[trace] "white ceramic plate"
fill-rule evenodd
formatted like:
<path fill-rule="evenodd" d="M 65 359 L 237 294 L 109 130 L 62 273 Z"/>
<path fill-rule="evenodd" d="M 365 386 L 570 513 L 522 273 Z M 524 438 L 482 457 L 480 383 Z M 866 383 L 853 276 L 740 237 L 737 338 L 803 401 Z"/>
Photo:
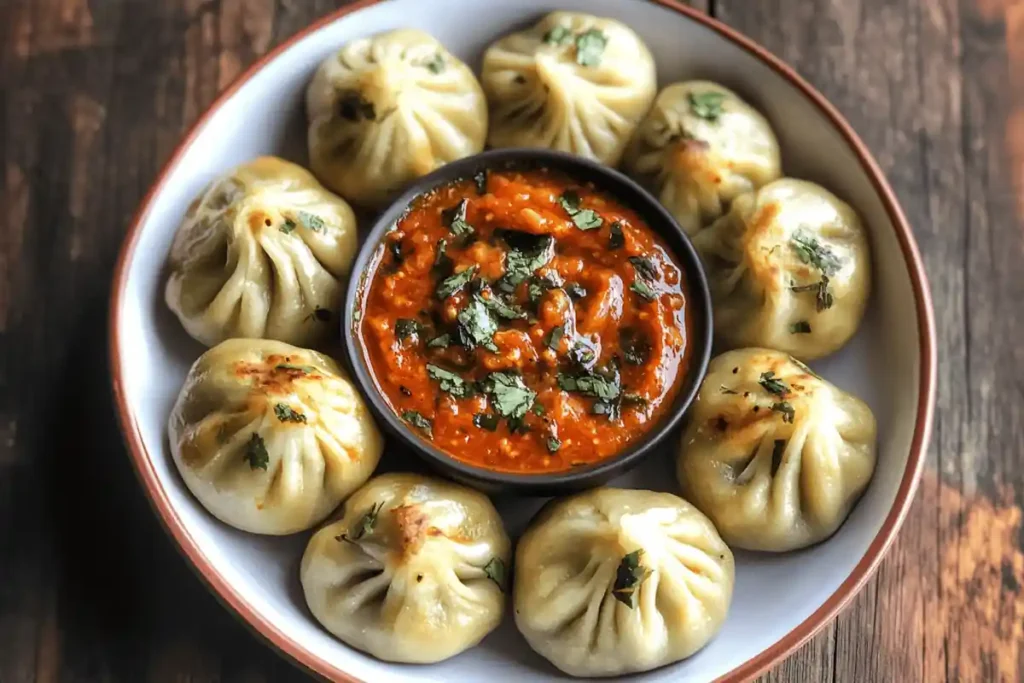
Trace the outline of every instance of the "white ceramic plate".
<path fill-rule="evenodd" d="M 890 543 L 910 503 L 923 460 L 934 399 L 934 335 L 931 308 L 921 262 L 908 227 L 882 175 L 861 142 L 823 98 L 780 62 L 742 37 L 671 0 L 644 2 L 640 0 L 390 0 L 358 3 L 318 22 L 264 58 L 215 101 L 180 145 L 146 197 L 130 229 L 116 270 L 111 311 L 111 354 L 115 399 L 132 458 L 143 484 L 173 538 L 217 594 L 275 646 L 311 670 L 333 680 L 389 681 L 548 680 L 563 676 L 529 648 L 516 631 L 511 616 L 477 648 L 431 667 L 384 664 L 335 640 L 315 622 L 303 604 L 297 567 L 309 534 L 269 539 L 233 530 L 207 514 L 187 490 L 173 465 L 165 435 L 166 420 L 186 371 L 203 349 L 188 337 L 163 303 L 164 263 L 175 231 L 190 200 L 216 175 L 259 154 L 274 153 L 305 164 L 303 91 L 317 64 L 347 41 L 387 29 L 412 26 L 428 31 L 478 71 L 482 51 L 493 39 L 554 9 L 573 9 L 621 19 L 640 34 L 656 58 L 660 86 L 685 78 L 712 78 L 736 90 L 770 119 L 781 141 L 786 174 L 819 182 L 855 206 L 871 231 L 874 263 L 874 294 L 865 323 L 850 344 L 834 356 L 814 364 L 815 370 L 869 402 L 878 420 L 879 458 L 873 481 L 845 524 L 829 541 L 804 551 L 776 556 L 737 552 L 736 589 L 729 617 L 718 637 L 690 660 L 634 677 L 643 681 L 743 679 L 760 672 L 812 635 L 861 587 Z M 671 444 L 612 485 L 674 490 Z M 518 536 L 542 499 L 498 501 L 511 535 Z M 403 469 L 405 453 L 387 452 L 386 469 Z"/>

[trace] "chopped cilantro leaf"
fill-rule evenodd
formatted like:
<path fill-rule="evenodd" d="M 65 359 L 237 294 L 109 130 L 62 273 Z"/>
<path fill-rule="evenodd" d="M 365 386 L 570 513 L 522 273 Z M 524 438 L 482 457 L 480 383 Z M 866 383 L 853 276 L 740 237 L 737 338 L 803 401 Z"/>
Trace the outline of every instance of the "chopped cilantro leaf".
<path fill-rule="evenodd" d="M 324 222 L 320 217 L 305 211 L 298 211 L 296 215 L 297 220 L 306 228 L 314 232 L 325 232 L 325 226 Z"/>
<path fill-rule="evenodd" d="M 492 291 L 491 296 L 487 297 L 480 295 L 475 295 L 489 310 L 500 318 L 507 320 L 527 319 L 527 313 L 517 306 L 509 303 Z"/>
<path fill-rule="evenodd" d="M 459 237 L 465 237 L 474 233 L 475 229 L 467 222 L 466 217 L 468 205 L 468 200 L 463 198 L 453 207 L 443 210 L 441 215 L 444 225 L 448 228 L 450 232 Z"/>
<path fill-rule="evenodd" d="M 643 582 L 652 572 L 640 564 L 640 560 L 643 550 L 639 549 L 625 555 L 617 568 L 615 581 L 612 588 L 612 596 L 621 603 L 632 609 L 635 603 L 634 594 Z"/>
<path fill-rule="evenodd" d="M 527 386 L 520 375 L 507 372 L 492 372 L 486 378 L 483 383 L 484 390 L 490 397 L 495 410 L 503 417 L 513 420 L 521 420 L 534 404 L 537 394 Z"/>
<path fill-rule="evenodd" d="M 711 91 L 702 93 L 689 93 L 688 100 L 691 112 L 696 116 L 712 122 L 716 122 L 723 112 L 722 105 L 725 99 L 724 93 Z"/>
<path fill-rule="evenodd" d="M 433 364 L 427 364 L 426 369 L 429 377 L 434 380 L 439 382 L 440 389 L 456 398 L 466 398 L 472 396 L 475 392 L 472 384 L 468 382 L 456 373 L 452 372 Z"/>
<path fill-rule="evenodd" d="M 572 39 L 572 31 L 564 26 L 557 26 L 546 32 L 542 41 L 548 44 L 559 45 L 569 43 Z"/>
<path fill-rule="evenodd" d="M 441 73 L 445 67 L 445 62 L 442 55 L 439 51 L 430 59 L 425 62 L 424 66 L 431 72 L 435 74 Z"/>
<path fill-rule="evenodd" d="M 470 351 L 478 346 L 480 346 L 494 352 L 498 351 L 492 340 L 494 334 L 498 329 L 498 325 L 488 308 L 477 295 L 470 302 L 457 316 L 457 334 L 460 344 Z"/>
<path fill-rule="evenodd" d="M 545 345 L 551 349 L 557 351 L 560 343 L 564 334 L 564 326 L 555 326 L 549 332 L 545 340 Z"/>
<path fill-rule="evenodd" d="M 432 421 L 416 411 L 407 410 L 401 413 L 402 419 L 418 429 L 424 432 L 429 438 L 433 439 L 432 428 Z"/>
<path fill-rule="evenodd" d="M 790 389 L 786 383 L 775 375 L 774 371 L 767 371 L 762 373 L 758 381 L 761 386 L 768 392 L 781 397 L 785 397 L 789 393 Z"/>
<path fill-rule="evenodd" d="M 558 451 L 562 445 L 562 441 L 555 436 L 549 436 L 546 440 L 546 446 L 549 453 L 554 453 Z"/>
<path fill-rule="evenodd" d="M 278 421 L 285 422 L 306 423 L 307 419 L 305 415 L 296 411 L 286 404 L 280 403 L 276 403 L 274 409 Z"/>
<path fill-rule="evenodd" d="M 842 261 L 828 246 L 821 243 L 812 235 L 801 229 L 797 229 L 790 238 L 790 243 L 803 263 L 811 265 L 816 268 L 825 276 L 833 276 L 842 268 Z"/>
<path fill-rule="evenodd" d="M 605 34 L 601 31 L 597 29 L 591 29 L 576 36 L 575 40 L 576 50 L 576 63 L 582 66 L 597 66 L 600 62 L 603 53 L 608 40 Z"/>
<path fill-rule="evenodd" d="M 809 334 L 812 330 L 809 322 L 805 320 L 792 323 L 789 327 L 790 334 Z"/>
<path fill-rule="evenodd" d="M 652 287 L 642 280 L 636 279 L 630 286 L 630 290 L 636 293 L 646 300 L 653 301 L 658 298 L 658 294 Z"/>
<path fill-rule="evenodd" d="M 259 434 L 253 433 L 249 441 L 247 442 L 243 456 L 243 460 L 248 462 L 250 469 L 254 470 L 258 469 L 267 470 L 269 462 L 269 455 L 263 439 Z"/>
<path fill-rule="evenodd" d="M 451 336 L 448 334 L 443 334 L 430 340 L 427 344 L 427 348 L 447 348 L 451 342 Z"/>
<path fill-rule="evenodd" d="M 783 416 L 783 421 L 787 423 L 793 423 L 795 416 L 795 410 L 789 402 L 783 401 L 774 403 L 771 407 L 772 411 L 781 413 Z"/>
<path fill-rule="evenodd" d="M 503 593 L 505 591 L 506 577 L 506 568 L 504 563 L 499 557 L 494 557 L 484 566 L 483 570 L 487 578 L 494 582 Z"/>
<path fill-rule="evenodd" d="M 438 285 L 436 292 L 437 297 L 442 300 L 452 296 L 470 282 L 473 278 L 478 268 L 478 265 L 474 265 L 469 268 L 446 278 Z"/>

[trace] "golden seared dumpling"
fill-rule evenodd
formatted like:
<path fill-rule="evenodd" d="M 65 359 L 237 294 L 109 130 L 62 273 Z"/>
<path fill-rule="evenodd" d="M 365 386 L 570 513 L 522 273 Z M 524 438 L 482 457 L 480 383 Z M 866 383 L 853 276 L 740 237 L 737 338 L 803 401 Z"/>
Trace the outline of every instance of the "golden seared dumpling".
<path fill-rule="evenodd" d="M 734 547 L 767 551 L 790 551 L 827 539 L 838 529 L 869 482 L 876 463 L 876 424 L 871 409 L 859 399 L 839 389 L 781 351 L 753 348 L 727 352 L 713 359 L 697 399 L 690 412 L 690 424 L 683 436 L 677 462 L 677 473 L 684 495 L 712 519 L 725 541 Z"/>
<path fill-rule="evenodd" d="M 368 479 L 380 459 L 384 441 L 357 391 L 334 362 L 322 354 L 276 341 L 232 338 L 207 351 L 192 365 L 169 419 L 168 434 L 174 460 L 188 488 L 213 515 L 236 528 L 255 533 L 279 535 L 305 530 L 322 521 L 353 491 Z"/>
<path fill-rule="evenodd" d="M 265 338 L 303 345 L 317 344 L 338 332 L 337 316 L 344 290 L 343 280 L 350 269 L 357 243 L 355 216 L 347 203 L 324 189 L 309 172 L 297 165 L 269 155 L 243 164 L 210 184 L 189 208 L 173 242 L 169 260 L 170 276 L 165 289 L 166 302 L 191 336 L 210 347 L 228 338 Z"/>
<path fill-rule="evenodd" d="M 855 334 L 863 316 L 871 289 L 871 259 L 866 232 L 854 210 L 830 192 L 813 183 L 786 178 L 735 198 L 728 213 L 692 237 L 706 268 L 714 310 L 715 335 L 724 348 L 760 346 L 785 351 L 805 361 L 825 356 L 839 349 Z"/>
<path fill-rule="evenodd" d="M 491 112 L 488 142 L 493 147 L 539 147 L 569 152 L 613 166 L 617 164 L 630 137 L 654 98 L 656 91 L 655 63 L 647 47 L 632 29 L 617 21 L 581 13 L 557 11 L 549 14 L 531 28 L 507 35 L 490 46 L 484 55 L 481 79 Z"/>
<path fill-rule="evenodd" d="M 372 479 L 346 502 L 343 517 L 319 530 L 310 540 L 302 560 L 300 578 L 307 603 L 316 620 L 339 639 L 380 659 L 394 662 L 429 663 L 444 660 L 476 645 L 501 622 L 506 603 L 504 591 L 511 545 L 496 509 L 485 495 L 456 484 L 412 474 L 387 474 Z"/>
<path fill-rule="evenodd" d="M 624 168 L 652 190 L 690 236 L 721 215 L 736 195 L 756 189 L 781 176 L 780 150 L 775 135 L 766 119 L 729 89 L 710 81 L 687 81 L 673 84 L 662 90 L 631 140 L 624 159 Z"/>
<path fill-rule="evenodd" d="M 694 507 L 675 495 L 650 491 L 601 488 L 549 503 L 535 518 L 516 548 L 514 601 L 516 624 L 531 647 L 567 674 L 580 677 L 621 675 L 653 669 L 691 656 L 709 642 L 723 624 L 731 601 L 734 579 L 734 557 L 709 520 Z"/>
<path fill-rule="evenodd" d="M 322 62 L 307 90 L 308 143 L 311 168 L 326 185 L 354 203 L 375 207 L 383 205 L 407 183 L 449 162 L 480 152 L 484 148 L 488 119 L 486 102 L 480 86 L 471 70 L 433 37 L 419 30 L 400 29 L 352 41 Z"/>

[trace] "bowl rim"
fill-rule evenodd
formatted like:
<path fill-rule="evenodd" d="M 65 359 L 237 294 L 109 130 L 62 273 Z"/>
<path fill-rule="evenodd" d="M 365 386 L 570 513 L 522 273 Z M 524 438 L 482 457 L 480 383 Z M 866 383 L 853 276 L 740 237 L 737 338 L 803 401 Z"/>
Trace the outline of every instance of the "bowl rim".
<path fill-rule="evenodd" d="M 881 168 L 863 141 L 837 109 L 822 94 L 779 57 L 735 29 L 677 0 L 644 0 L 675 12 L 754 56 L 798 90 L 847 142 L 884 206 L 895 231 L 910 278 L 918 325 L 919 349 L 918 407 L 908 460 L 892 506 L 861 559 L 834 592 L 809 616 L 764 650 L 717 678 L 718 682 L 749 681 L 775 665 L 815 635 L 845 607 L 872 576 L 891 545 L 908 512 L 921 477 L 933 423 L 936 389 L 936 336 L 933 307 L 925 268 L 909 223 Z M 159 520 L 199 578 L 231 612 L 279 653 L 323 679 L 348 683 L 364 683 L 313 651 L 261 615 L 213 567 L 206 554 L 183 523 L 160 482 L 124 388 L 120 326 L 129 270 L 145 221 L 170 174 L 210 120 L 243 85 L 277 57 L 308 36 L 354 12 L 387 0 L 357 0 L 306 25 L 253 63 L 222 90 L 185 133 L 157 175 L 132 217 L 115 264 L 108 317 L 108 360 L 111 369 L 112 399 L 134 470 Z"/>
<path fill-rule="evenodd" d="M 670 213 L 640 184 L 614 168 L 565 152 L 533 148 L 502 148 L 488 150 L 450 162 L 413 181 L 376 216 L 353 262 L 342 310 L 341 331 L 347 368 L 361 387 L 364 398 L 381 425 L 435 469 L 493 493 L 521 495 L 555 495 L 602 483 L 635 467 L 661 445 L 683 418 L 696 396 L 705 375 L 712 353 L 712 305 L 705 270 L 689 237 Z M 400 419 L 381 392 L 367 358 L 357 329 L 362 323 L 354 314 L 362 310 L 365 294 L 375 274 L 382 243 L 419 197 L 485 169 L 492 171 L 506 169 L 531 169 L 543 166 L 579 182 L 590 182 L 639 214 L 654 233 L 659 235 L 683 270 L 692 325 L 687 341 L 690 347 L 689 366 L 682 378 L 680 390 L 663 416 L 639 438 L 618 453 L 586 467 L 550 473 L 526 474 L 493 470 L 461 461 L 421 438 Z"/>

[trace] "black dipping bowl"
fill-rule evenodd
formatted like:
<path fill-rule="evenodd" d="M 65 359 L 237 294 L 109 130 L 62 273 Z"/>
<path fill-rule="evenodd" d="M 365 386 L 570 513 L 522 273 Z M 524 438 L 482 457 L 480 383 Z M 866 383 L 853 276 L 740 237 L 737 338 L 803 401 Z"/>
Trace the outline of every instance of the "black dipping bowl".
<path fill-rule="evenodd" d="M 348 365 L 378 421 L 391 436 L 401 440 L 436 470 L 455 480 L 492 494 L 553 495 L 598 486 L 634 467 L 651 454 L 680 421 L 694 398 L 706 372 L 711 350 L 712 320 L 710 297 L 704 269 L 689 239 L 677 223 L 655 198 L 626 176 L 610 168 L 570 154 L 536 149 L 501 149 L 486 152 L 450 163 L 417 180 L 377 218 L 355 260 L 343 309 L 342 333 L 346 349 Z M 547 167 L 581 182 L 588 182 L 632 209 L 665 241 L 682 268 L 688 291 L 687 305 L 691 307 L 693 328 L 686 342 L 691 345 L 690 366 L 672 406 L 644 437 L 619 454 L 593 465 L 559 473 L 523 474 L 497 472 L 458 461 L 418 436 L 393 411 L 373 378 L 358 332 L 357 311 L 362 312 L 364 295 L 371 275 L 383 251 L 383 239 L 398 223 L 416 198 L 436 188 L 473 175 L 482 170 L 526 170 Z"/>

